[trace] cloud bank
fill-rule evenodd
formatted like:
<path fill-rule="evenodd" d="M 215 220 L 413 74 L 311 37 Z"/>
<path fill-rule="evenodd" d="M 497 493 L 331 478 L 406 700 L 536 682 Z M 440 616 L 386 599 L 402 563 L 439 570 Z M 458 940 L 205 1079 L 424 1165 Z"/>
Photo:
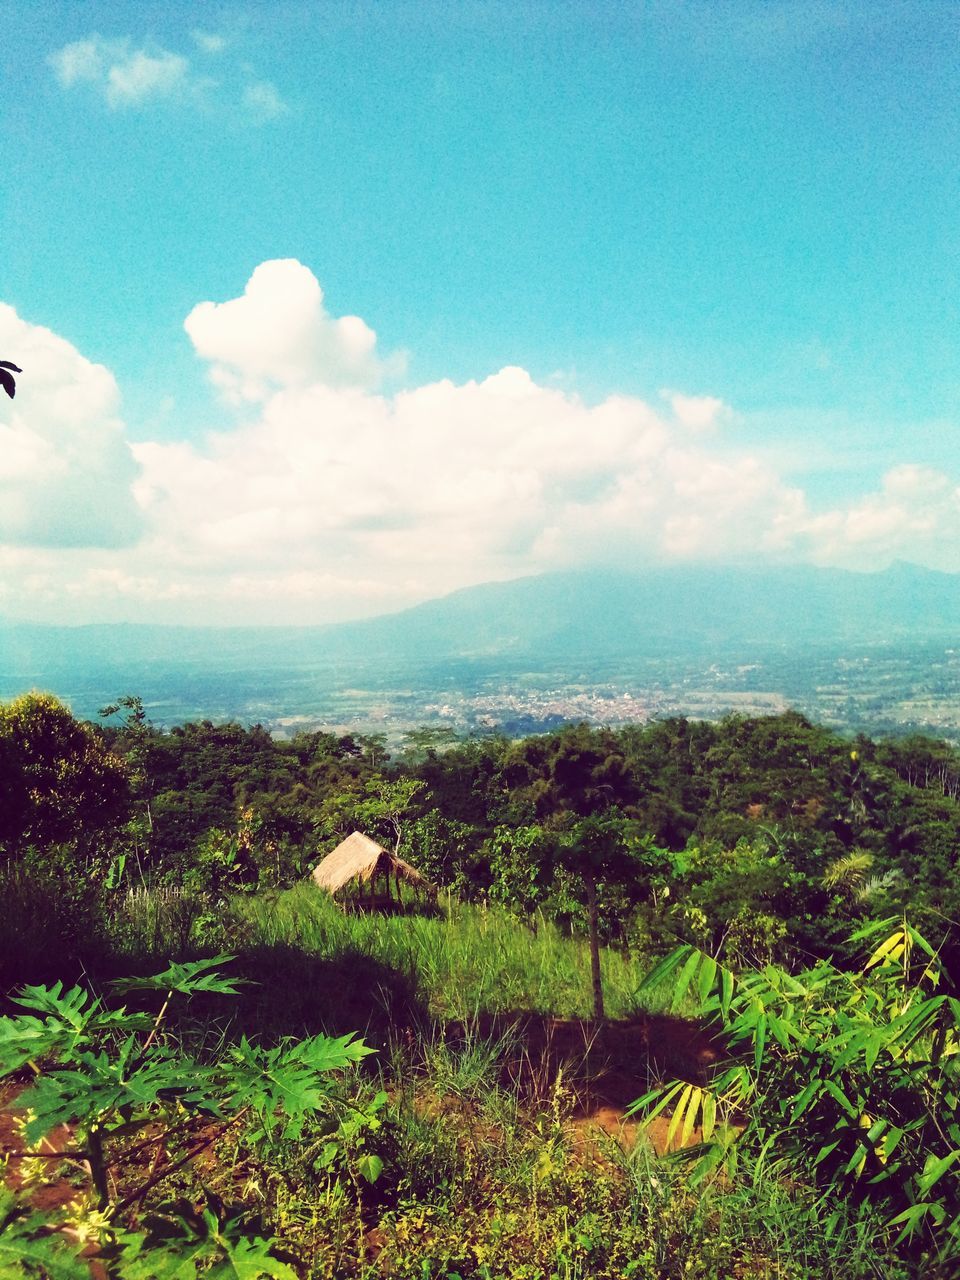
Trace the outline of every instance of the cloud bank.
<path fill-rule="evenodd" d="M 17 401 L 0 407 L 0 605 L 38 616 L 142 617 L 206 621 L 319 621 L 382 611 L 470 583 L 596 561 L 634 566 L 683 560 L 803 559 L 855 568 L 878 568 L 898 557 L 960 571 L 960 500 L 954 479 L 908 462 L 890 471 L 877 491 L 830 510 L 813 510 L 805 493 L 759 454 L 737 446 L 736 415 L 715 396 L 664 391 L 659 407 L 621 394 L 591 405 L 512 366 L 464 384 L 445 380 L 386 393 L 380 388 L 402 365 L 379 351 L 375 332 L 359 317 L 328 314 L 319 282 L 302 263 L 284 260 L 261 263 L 237 298 L 198 303 L 184 325 L 222 400 L 222 428 L 202 437 L 126 444 L 114 378 L 55 335 L 0 306 L 0 354 L 24 367 Z"/>

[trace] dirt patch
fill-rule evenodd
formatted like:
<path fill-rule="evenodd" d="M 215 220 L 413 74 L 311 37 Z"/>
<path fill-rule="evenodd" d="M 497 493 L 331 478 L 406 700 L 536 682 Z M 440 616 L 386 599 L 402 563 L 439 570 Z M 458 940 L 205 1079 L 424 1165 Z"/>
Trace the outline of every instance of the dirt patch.
<path fill-rule="evenodd" d="M 9 1157 L 5 1181 L 7 1186 L 16 1191 L 34 1183 L 36 1166 L 42 1170 L 43 1180 L 28 1198 L 35 1208 L 47 1211 L 60 1208 L 77 1199 L 81 1187 L 86 1184 L 86 1171 L 77 1160 L 70 1161 L 69 1172 L 55 1176 L 69 1158 L 68 1154 L 73 1148 L 72 1131 L 64 1124 L 47 1135 L 35 1155 L 27 1155 L 22 1132 L 23 1112 L 12 1105 L 26 1086 L 22 1081 L 8 1081 L 0 1091 L 0 1153 Z"/>
<path fill-rule="evenodd" d="M 469 1034 L 503 1042 L 506 1047 L 501 1068 L 501 1083 L 527 1099 L 532 1107 L 548 1104 L 559 1080 L 572 1099 L 572 1126 L 580 1132 L 606 1133 L 631 1148 L 643 1127 L 625 1114 L 632 1103 L 660 1081 L 679 1078 L 701 1086 L 707 1083 L 712 1067 L 724 1056 L 724 1044 L 707 1025 L 667 1015 L 647 1015 L 598 1025 L 587 1020 L 561 1019 L 528 1013 L 490 1016 L 471 1028 Z M 657 1119 L 645 1132 L 659 1151 L 665 1150 L 669 1116 Z M 469 1032 L 453 1023 L 445 1031 L 453 1041 Z M 687 1139 L 691 1144 L 702 1140 L 698 1128 Z"/>

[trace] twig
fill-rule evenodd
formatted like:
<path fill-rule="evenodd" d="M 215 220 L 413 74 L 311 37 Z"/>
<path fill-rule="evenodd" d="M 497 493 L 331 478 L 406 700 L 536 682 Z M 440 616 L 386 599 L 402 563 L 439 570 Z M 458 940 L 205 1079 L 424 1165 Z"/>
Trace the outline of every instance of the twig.
<path fill-rule="evenodd" d="M 41 1159 L 48 1160 L 61 1159 L 69 1161 L 78 1160 L 85 1160 L 85 1153 L 79 1151 L 49 1152 L 6 1152 L 6 1159 Z"/>
<path fill-rule="evenodd" d="M 174 989 L 169 989 L 151 1030 L 140 1052 L 138 1061 L 141 1061 L 150 1047 L 156 1037 L 174 993 Z"/>
<path fill-rule="evenodd" d="M 250 1108 L 246 1106 L 228 1123 L 205 1139 L 172 1164 L 167 1166 L 140 1187 L 126 1196 L 113 1207 L 111 1214 L 115 1216 L 136 1202 L 142 1200 L 148 1191 L 187 1164 L 204 1150 L 220 1139 L 226 1132 L 240 1121 Z"/>

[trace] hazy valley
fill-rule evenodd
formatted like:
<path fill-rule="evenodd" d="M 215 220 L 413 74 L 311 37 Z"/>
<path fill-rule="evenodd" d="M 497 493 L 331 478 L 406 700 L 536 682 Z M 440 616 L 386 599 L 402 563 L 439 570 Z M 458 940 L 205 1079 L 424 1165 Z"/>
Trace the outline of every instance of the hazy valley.
<path fill-rule="evenodd" d="M 95 717 L 100 707 L 125 692 L 141 696 L 153 721 L 162 726 L 202 718 L 259 722 L 280 734 L 307 728 L 379 730 L 396 737 L 413 724 L 446 726 L 459 734 L 492 731 L 521 735 L 571 720 L 618 724 L 676 715 L 713 719 L 731 710 L 760 715 L 793 707 L 827 725 L 876 733 L 918 730 L 953 739 L 960 735 L 960 593 L 955 576 L 899 564 L 873 576 L 805 567 L 762 572 L 694 569 L 633 574 L 604 571 L 555 574 L 469 588 L 396 614 L 361 622 L 310 628 L 209 628 L 120 625 L 49 627 L 10 622 L 0 627 L 0 699 L 35 687 L 55 692 L 81 717 Z"/>

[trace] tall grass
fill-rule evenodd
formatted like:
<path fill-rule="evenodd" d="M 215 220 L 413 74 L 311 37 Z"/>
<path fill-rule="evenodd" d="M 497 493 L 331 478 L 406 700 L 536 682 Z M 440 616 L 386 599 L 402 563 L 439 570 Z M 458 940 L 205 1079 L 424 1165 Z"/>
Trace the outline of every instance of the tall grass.
<path fill-rule="evenodd" d="M 274 896 L 259 895 L 235 901 L 225 925 L 224 942 L 251 947 L 293 947 L 308 955 L 330 959 L 343 953 L 362 954 L 390 969 L 412 976 L 435 1017 L 465 1021 L 482 1013 L 536 1012 L 560 1017 L 589 1018 L 592 1002 L 587 942 L 563 935 L 555 925 L 537 917 L 529 926 L 502 909 L 468 905 L 444 898 L 437 916 L 348 914 L 310 883 Z M 604 949 L 601 960 L 607 1008 L 612 1017 L 626 1017 L 636 1012 L 635 991 L 643 966 L 620 951 Z"/>

